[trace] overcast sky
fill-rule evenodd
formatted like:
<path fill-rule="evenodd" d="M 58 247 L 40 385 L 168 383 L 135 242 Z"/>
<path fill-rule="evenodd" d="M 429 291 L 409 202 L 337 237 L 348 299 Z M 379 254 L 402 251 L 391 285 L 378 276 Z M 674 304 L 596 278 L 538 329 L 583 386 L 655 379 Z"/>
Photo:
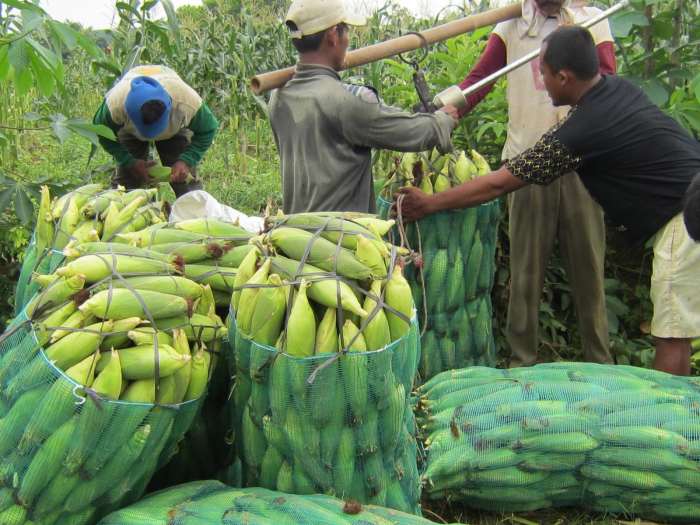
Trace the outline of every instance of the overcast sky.
<path fill-rule="evenodd" d="M 68 20 L 78 22 L 85 26 L 90 26 L 94 28 L 105 28 L 110 26 L 115 18 L 115 11 L 114 6 L 117 0 L 41 0 L 41 5 L 55 18 L 59 20 Z M 447 5 L 461 5 L 464 0 L 397 0 L 397 3 L 404 5 L 409 8 L 417 14 L 432 15 Z M 368 11 L 374 9 L 384 4 L 384 0 L 347 0 L 349 5 L 355 5 L 359 10 Z M 172 0 L 176 6 L 188 4 L 200 4 L 202 0 Z"/>

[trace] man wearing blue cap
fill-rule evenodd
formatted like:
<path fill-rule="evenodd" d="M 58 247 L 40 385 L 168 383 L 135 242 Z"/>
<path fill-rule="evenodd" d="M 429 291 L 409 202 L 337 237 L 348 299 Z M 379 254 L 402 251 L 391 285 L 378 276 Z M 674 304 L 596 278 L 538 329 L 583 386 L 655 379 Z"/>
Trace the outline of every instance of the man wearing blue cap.
<path fill-rule="evenodd" d="M 100 143 L 114 158 L 118 165 L 117 172 L 112 182 L 130 189 L 146 186 L 151 181 L 147 170 L 156 162 L 148 160 L 150 143 L 154 143 L 162 164 L 171 168 L 170 183 L 177 197 L 189 191 L 203 188 L 196 176 L 196 166 L 210 146 L 217 131 L 219 123 L 201 97 L 172 70 L 161 65 L 142 65 L 128 71 L 107 94 L 93 120 L 94 124 L 103 124 L 112 129 L 117 137 L 117 141 L 100 137 Z"/>

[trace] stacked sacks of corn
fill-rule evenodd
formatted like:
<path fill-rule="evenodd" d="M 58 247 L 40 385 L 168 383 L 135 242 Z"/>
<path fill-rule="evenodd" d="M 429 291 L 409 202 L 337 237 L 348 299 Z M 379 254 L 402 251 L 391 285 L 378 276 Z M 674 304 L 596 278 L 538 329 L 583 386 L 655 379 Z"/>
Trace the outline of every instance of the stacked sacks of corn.
<path fill-rule="evenodd" d="M 411 291 L 396 261 L 396 250 L 371 230 L 385 230 L 391 226 L 372 216 L 317 214 L 292 215 L 275 219 L 271 230 L 254 241 L 257 248 L 246 256 L 236 276 L 232 305 L 231 339 L 235 339 L 235 383 L 232 406 L 237 450 L 241 452 L 243 482 L 248 486 L 258 486 L 298 494 L 324 493 L 418 513 L 419 487 L 413 417 L 408 400 L 420 355 Z"/>
<path fill-rule="evenodd" d="M 105 517 L 99 525 L 168 525 L 176 523 L 180 525 L 218 525 L 240 523 L 306 525 L 430 525 L 429 521 L 413 515 L 382 507 L 349 503 L 325 495 L 299 496 L 280 493 L 261 488 L 237 489 L 231 488 L 217 481 L 197 481 L 152 494 L 136 504 Z"/>
<path fill-rule="evenodd" d="M 450 498 L 480 509 L 519 512 L 558 506 L 580 505 L 600 512 L 639 516 L 673 522 L 697 523 L 700 510 L 700 413 L 700 382 L 642 368 L 576 363 L 555 363 L 526 368 L 506 370 L 476 367 L 442 373 L 420 387 L 421 423 L 428 453 L 424 481 L 429 498 Z"/>
<path fill-rule="evenodd" d="M 190 426 L 206 389 L 213 358 L 209 349 L 216 349 L 226 331 L 222 321 L 213 312 L 213 298 L 208 289 L 182 276 L 181 262 L 176 258 L 123 245 L 103 243 L 103 251 L 91 249 L 89 254 L 72 257 L 51 275 L 35 277 L 44 287 L 27 305 L 0 342 L 0 378 L 2 418 L 0 422 L 0 473 L 3 487 L 0 491 L 0 523 L 23 524 L 94 523 L 100 516 L 141 496 L 154 471 L 174 453 L 176 445 Z M 82 253 L 86 245 L 75 245 L 76 254 Z"/>
<path fill-rule="evenodd" d="M 159 201 L 156 189 L 143 189 L 127 192 L 122 188 L 105 190 L 101 184 L 87 184 L 52 201 L 48 187 L 42 186 L 40 202 L 35 230 L 32 241 L 25 255 L 17 284 L 15 298 L 15 313 L 19 314 L 28 301 L 39 289 L 38 285 L 30 282 L 32 273 L 48 274 L 54 271 L 63 261 L 64 257 L 62 251 L 70 242 L 111 241 L 118 233 L 138 230 L 152 224 L 164 223 L 167 219 L 164 213 L 164 203 Z"/>
<path fill-rule="evenodd" d="M 248 243 L 252 235 L 237 225 L 219 220 L 202 218 L 154 225 L 137 232 L 130 232 L 116 235 L 115 242 L 127 244 L 131 250 L 149 250 L 165 256 L 176 258 L 184 264 L 184 276 L 205 286 L 211 295 L 219 314 L 226 317 L 230 306 L 234 277 L 242 260 L 254 247 Z M 230 443 L 226 436 L 230 426 L 226 419 L 227 412 L 224 406 L 230 390 L 227 364 L 219 361 L 212 371 L 212 378 L 207 398 L 185 439 L 180 442 L 177 454 L 170 463 L 158 473 L 151 488 L 161 488 L 175 483 L 217 476 L 222 463 L 227 465 L 233 461 Z"/>
<path fill-rule="evenodd" d="M 422 329 L 420 374 L 422 379 L 426 380 L 445 370 L 477 365 L 496 366 L 496 356 L 492 322 L 493 315 L 490 295 L 493 284 L 500 206 L 497 201 L 474 208 L 437 213 L 411 224 L 403 225 L 408 246 L 423 255 L 418 264 L 407 266 L 406 277 L 411 287 Z M 384 215 L 388 214 L 395 191 L 402 186 L 413 185 L 428 193 L 441 192 L 490 171 L 488 164 L 477 152 L 471 150 L 471 161 L 464 152 L 441 156 L 435 152 L 431 155 L 407 153 L 395 164 L 395 168 L 379 200 L 379 207 Z"/>

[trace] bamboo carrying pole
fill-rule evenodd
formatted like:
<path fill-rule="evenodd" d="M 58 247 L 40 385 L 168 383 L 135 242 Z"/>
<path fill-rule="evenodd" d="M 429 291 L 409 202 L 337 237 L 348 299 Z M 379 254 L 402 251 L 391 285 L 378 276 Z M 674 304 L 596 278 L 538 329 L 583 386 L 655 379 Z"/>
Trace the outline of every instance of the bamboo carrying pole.
<path fill-rule="evenodd" d="M 519 3 L 473 15 L 457 20 L 420 32 L 420 36 L 416 34 L 409 34 L 383 42 L 349 52 L 344 65 L 344 69 L 360 66 L 436 43 L 490 25 L 521 16 L 521 4 Z M 256 95 L 282 86 L 292 78 L 296 67 L 292 66 L 287 68 L 257 75 L 251 79 L 251 89 Z"/>

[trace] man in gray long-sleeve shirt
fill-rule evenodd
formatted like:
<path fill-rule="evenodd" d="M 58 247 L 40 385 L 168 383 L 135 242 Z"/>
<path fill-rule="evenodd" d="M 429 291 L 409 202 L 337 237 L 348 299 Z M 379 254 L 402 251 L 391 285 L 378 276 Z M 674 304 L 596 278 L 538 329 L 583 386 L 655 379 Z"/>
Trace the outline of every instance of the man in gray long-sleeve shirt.
<path fill-rule="evenodd" d="M 313 211 L 347 211 L 374 212 L 375 206 L 371 169 L 371 148 L 383 148 L 401 151 L 423 151 L 436 147 L 443 152 L 451 150 L 450 135 L 457 122 L 457 110 L 449 106 L 434 114 L 411 114 L 383 105 L 372 89 L 343 84 L 337 72 L 342 69 L 348 45 L 348 25 L 362 25 L 362 20 L 347 13 L 341 0 L 295 0 L 289 10 L 286 22 L 300 57 L 293 80 L 273 93 L 269 105 L 270 120 L 281 160 L 283 191 L 283 208 L 286 213 Z"/>

